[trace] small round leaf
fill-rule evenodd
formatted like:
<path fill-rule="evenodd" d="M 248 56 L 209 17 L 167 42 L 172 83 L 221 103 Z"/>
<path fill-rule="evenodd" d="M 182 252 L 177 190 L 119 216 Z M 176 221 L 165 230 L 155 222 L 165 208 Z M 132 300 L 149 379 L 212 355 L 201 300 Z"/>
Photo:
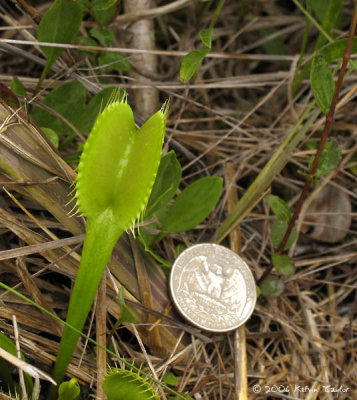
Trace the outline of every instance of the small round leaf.
<path fill-rule="evenodd" d="M 276 249 L 278 248 L 283 239 L 288 227 L 288 222 L 278 219 L 273 222 L 273 223 L 271 227 L 271 239 L 273 247 Z M 294 242 L 296 240 L 297 236 L 297 231 L 295 227 L 294 227 L 285 246 L 284 250 L 288 249 Z"/>
<path fill-rule="evenodd" d="M 274 195 L 268 195 L 267 194 L 266 199 L 274 214 L 280 219 L 288 222 L 290 220 L 291 216 L 291 212 L 286 202 L 278 196 Z"/>
<path fill-rule="evenodd" d="M 291 275 L 295 273 L 296 269 L 291 258 L 288 255 L 274 254 L 272 256 L 272 262 L 274 266 L 281 274 L 286 275 Z"/>
<path fill-rule="evenodd" d="M 270 275 L 261 283 L 260 288 L 262 295 L 266 296 L 267 297 L 276 297 L 280 295 L 283 291 L 284 289 L 284 283 L 276 276 Z"/>

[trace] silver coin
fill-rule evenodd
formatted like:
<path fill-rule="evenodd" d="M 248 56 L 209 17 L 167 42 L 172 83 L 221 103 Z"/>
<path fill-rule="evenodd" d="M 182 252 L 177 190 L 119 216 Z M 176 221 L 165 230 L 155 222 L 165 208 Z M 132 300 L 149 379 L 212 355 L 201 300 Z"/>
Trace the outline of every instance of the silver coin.
<path fill-rule="evenodd" d="M 179 255 L 172 268 L 170 278 L 170 287 L 172 299 L 182 316 L 198 327 L 211 332 L 225 332 L 235 329 L 246 322 L 254 310 L 256 299 L 256 287 L 254 278 L 247 264 L 237 254 L 223 246 L 215 244 L 199 244 L 188 248 Z"/>

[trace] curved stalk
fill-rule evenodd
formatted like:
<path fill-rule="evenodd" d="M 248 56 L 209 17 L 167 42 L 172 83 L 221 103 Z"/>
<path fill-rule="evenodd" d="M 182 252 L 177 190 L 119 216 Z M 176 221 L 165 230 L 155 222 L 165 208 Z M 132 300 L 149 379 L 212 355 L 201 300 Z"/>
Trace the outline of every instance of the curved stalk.
<path fill-rule="evenodd" d="M 123 229 L 113 222 L 113 213 L 112 209 L 107 209 L 97 216 L 88 218 L 87 223 L 86 235 L 79 268 L 78 273 L 72 293 L 67 318 L 67 322 L 81 332 L 94 300 L 99 283 L 116 242 L 123 232 Z M 65 326 L 55 367 L 53 377 L 56 382 L 60 383 L 64 377 L 66 370 L 71 358 L 79 337 L 79 333 Z M 52 386 L 55 392 L 56 388 Z"/>

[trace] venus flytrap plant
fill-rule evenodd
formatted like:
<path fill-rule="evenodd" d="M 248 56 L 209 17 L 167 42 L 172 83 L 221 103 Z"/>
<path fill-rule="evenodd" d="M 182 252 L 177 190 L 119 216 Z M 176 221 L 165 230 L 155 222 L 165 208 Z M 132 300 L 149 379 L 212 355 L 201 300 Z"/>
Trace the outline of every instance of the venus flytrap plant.
<path fill-rule="evenodd" d="M 83 150 L 78 168 L 78 175 L 76 185 L 76 196 L 78 211 L 87 218 L 86 234 L 78 273 L 72 293 L 66 322 L 81 332 L 91 307 L 101 278 L 112 251 L 118 239 L 124 231 L 131 227 L 143 213 L 153 185 L 159 164 L 165 130 L 166 117 L 168 108 L 167 103 L 138 130 L 135 127 L 133 113 L 125 98 L 121 101 L 117 92 L 105 109 L 99 114 Z M 54 378 L 57 383 L 62 381 L 79 337 L 79 333 L 65 326 L 54 371 Z M 52 387 L 50 398 L 54 398 L 56 389 Z"/>
<path fill-rule="evenodd" d="M 156 392 L 149 382 L 147 381 L 137 373 L 133 371 L 124 369 L 114 368 L 106 376 L 103 383 L 103 388 L 107 396 L 108 400 L 160 400 L 160 399 Z"/>

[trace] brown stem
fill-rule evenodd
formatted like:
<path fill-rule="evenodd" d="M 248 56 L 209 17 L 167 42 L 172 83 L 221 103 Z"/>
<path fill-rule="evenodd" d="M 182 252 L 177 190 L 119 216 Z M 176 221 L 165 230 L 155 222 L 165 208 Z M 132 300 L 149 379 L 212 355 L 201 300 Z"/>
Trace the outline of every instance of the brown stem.
<path fill-rule="evenodd" d="M 348 39 L 341 67 L 336 84 L 334 93 L 329 111 L 326 116 L 324 128 L 321 137 L 318 148 L 315 155 L 314 161 L 309 171 L 309 174 L 306 179 L 305 184 L 301 193 L 295 209 L 289 223 L 288 228 L 283 238 L 277 251 L 278 255 L 282 253 L 289 238 L 296 221 L 300 213 L 303 204 L 313 180 L 313 176 L 316 172 L 323 148 L 328 136 L 334 117 L 336 107 L 343 81 L 346 71 L 348 62 L 350 58 L 352 44 L 357 24 L 357 0 L 355 0 L 354 10 L 351 22 Z M 269 275 L 273 268 L 272 264 L 267 268 L 258 282 L 259 285 Z"/>
<path fill-rule="evenodd" d="M 37 12 L 33 7 L 28 4 L 26 0 L 17 0 L 17 1 L 21 6 L 26 13 L 38 24 L 40 23 L 41 19 L 40 15 Z"/>

